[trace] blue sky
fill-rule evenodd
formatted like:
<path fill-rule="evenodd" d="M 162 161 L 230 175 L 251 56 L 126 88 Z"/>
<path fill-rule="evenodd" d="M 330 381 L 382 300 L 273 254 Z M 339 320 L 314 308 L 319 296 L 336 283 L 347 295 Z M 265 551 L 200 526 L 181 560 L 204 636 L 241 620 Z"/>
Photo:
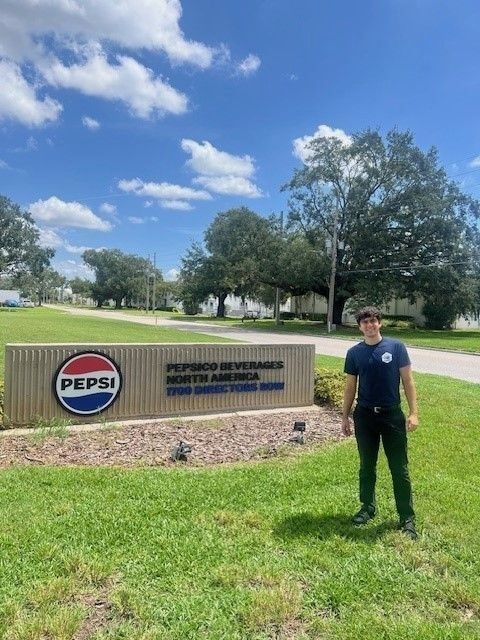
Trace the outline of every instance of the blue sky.
<path fill-rule="evenodd" d="M 480 3 L 476 0 L 384 0 L 335 2 L 324 0 L 127 0 L 120 3 L 109 0 L 1 0 L 0 27 L 0 192 L 31 211 L 41 231 L 43 243 L 56 247 L 55 267 L 67 276 L 87 275 L 80 256 L 84 248 L 115 248 L 145 256 L 154 256 L 165 277 L 172 277 L 191 241 L 200 239 L 217 212 L 244 205 L 263 215 L 287 209 L 286 196 L 278 191 L 301 162 L 305 143 L 313 133 L 343 137 L 368 127 L 410 129 L 421 148 L 437 147 L 444 167 L 472 194 L 480 197 L 480 75 Z"/>

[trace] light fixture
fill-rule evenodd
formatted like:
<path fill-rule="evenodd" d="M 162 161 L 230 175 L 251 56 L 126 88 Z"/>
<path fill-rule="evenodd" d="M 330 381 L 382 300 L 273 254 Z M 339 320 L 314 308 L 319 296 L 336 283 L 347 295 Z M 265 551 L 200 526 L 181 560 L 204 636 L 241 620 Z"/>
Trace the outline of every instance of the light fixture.
<path fill-rule="evenodd" d="M 178 461 L 187 462 L 187 454 L 192 453 L 192 447 L 188 444 L 182 441 L 180 441 L 178 445 L 174 447 L 171 453 L 171 459 L 174 461 Z"/>
<path fill-rule="evenodd" d="M 295 434 L 291 440 L 300 444 L 305 444 L 305 433 L 307 425 L 305 421 L 295 421 L 294 423 L 293 430 Z"/>

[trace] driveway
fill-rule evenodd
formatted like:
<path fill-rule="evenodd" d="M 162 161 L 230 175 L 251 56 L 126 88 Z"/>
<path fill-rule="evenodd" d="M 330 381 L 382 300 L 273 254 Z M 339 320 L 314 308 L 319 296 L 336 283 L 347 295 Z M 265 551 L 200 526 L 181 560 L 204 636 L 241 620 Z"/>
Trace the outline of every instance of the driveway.
<path fill-rule="evenodd" d="M 252 329 L 214 325 L 207 323 L 169 320 L 165 318 L 135 316 L 121 312 L 55 307 L 60 310 L 67 311 L 79 315 L 92 315 L 109 319 L 117 319 L 131 322 L 181 330 L 228 338 L 239 341 L 257 344 L 314 344 L 316 354 L 344 357 L 348 348 L 356 344 L 355 340 L 331 337 L 259 331 Z M 408 347 L 414 370 L 425 373 L 430 373 L 459 379 L 480 384 L 480 355 L 414 347 Z"/>

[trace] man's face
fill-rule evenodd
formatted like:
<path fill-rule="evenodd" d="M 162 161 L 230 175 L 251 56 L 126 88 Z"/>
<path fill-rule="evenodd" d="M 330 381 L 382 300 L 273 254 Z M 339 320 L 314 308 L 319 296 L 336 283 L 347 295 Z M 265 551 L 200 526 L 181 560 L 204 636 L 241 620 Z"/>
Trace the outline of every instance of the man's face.
<path fill-rule="evenodd" d="M 374 317 L 367 317 L 360 320 L 359 327 L 360 330 L 365 337 L 374 337 L 378 335 L 381 327 L 382 326 L 381 321 Z"/>

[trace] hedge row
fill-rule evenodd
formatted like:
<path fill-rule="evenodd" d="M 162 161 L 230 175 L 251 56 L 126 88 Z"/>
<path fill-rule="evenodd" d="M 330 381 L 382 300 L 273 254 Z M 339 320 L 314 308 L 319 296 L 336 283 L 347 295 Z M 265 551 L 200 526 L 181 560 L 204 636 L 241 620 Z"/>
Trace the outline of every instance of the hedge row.
<path fill-rule="evenodd" d="M 338 408 L 342 408 L 343 398 L 343 394 L 346 377 L 344 373 L 323 368 L 316 368 L 314 374 L 314 400 L 316 404 L 324 405 L 326 404 Z"/>

